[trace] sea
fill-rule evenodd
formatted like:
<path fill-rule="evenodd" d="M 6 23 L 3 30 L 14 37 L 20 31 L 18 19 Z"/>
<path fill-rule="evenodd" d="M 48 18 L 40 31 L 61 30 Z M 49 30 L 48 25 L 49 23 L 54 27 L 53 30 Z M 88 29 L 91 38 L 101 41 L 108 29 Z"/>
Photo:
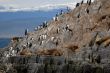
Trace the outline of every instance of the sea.
<path fill-rule="evenodd" d="M 35 11 L 25 11 L 9 12 L 0 12 L 0 48 L 4 48 L 5 47 L 9 45 L 7 44 L 9 44 L 11 40 L 10 38 L 15 36 L 17 37 L 22 36 L 24 35 L 24 31 L 25 29 L 29 29 L 30 32 L 34 31 L 34 28 L 38 26 L 39 25 L 40 25 L 45 21 L 47 21 L 52 20 L 52 19 L 56 14 L 62 10 L 65 12 L 66 12 L 66 9 L 51 9 L 53 10 L 45 11 L 39 11 L 41 10 Z"/>

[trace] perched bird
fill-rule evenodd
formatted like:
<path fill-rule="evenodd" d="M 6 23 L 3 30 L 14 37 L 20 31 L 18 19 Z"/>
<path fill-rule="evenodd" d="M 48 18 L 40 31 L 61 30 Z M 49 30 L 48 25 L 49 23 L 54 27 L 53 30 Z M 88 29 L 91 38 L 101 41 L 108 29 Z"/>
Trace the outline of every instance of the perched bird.
<path fill-rule="evenodd" d="M 77 8 L 79 5 L 79 3 L 77 3 L 76 6 Z"/>
<path fill-rule="evenodd" d="M 25 29 L 25 36 L 29 35 L 28 34 L 28 29 Z"/>
<path fill-rule="evenodd" d="M 81 2 L 81 6 L 82 5 L 84 1 L 82 0 Z"/>

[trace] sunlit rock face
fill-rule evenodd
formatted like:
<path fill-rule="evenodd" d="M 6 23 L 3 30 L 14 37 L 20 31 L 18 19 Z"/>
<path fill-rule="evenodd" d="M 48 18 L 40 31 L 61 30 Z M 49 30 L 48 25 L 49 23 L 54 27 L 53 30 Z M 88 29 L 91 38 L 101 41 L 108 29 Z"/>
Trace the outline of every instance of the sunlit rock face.
<path fill-rule="evenodd" d="M 6 73 L 110 73 L 110 67 L 109 69 L 110 63 L 110 26 L 110 0 L 96 0 L 93 2 L 81 3 L 77 4 L 75 9 L 70 11 L 66 13 L 61 12 L 56 16 L 55 16 L 54 20 L 49 21 L 48 24 L 41 25 L 38 29 L 33 32 L 29 32 L 25 37 L 18 39 L 13 39 L 12 44 L 11 42 L 10 46 L 5 49 L 1 50 L 0 54 L 1 58 L 0 60 L 1 64 L 0 71 Z M 10 54 L 8 54 L 10 51 L 11 55 L 12 56 L 7 56 Z M 12 50 L 11 46 L 12 47 L 14 48 Z M 57 17 L 58 19 L 55 18 Z"/>

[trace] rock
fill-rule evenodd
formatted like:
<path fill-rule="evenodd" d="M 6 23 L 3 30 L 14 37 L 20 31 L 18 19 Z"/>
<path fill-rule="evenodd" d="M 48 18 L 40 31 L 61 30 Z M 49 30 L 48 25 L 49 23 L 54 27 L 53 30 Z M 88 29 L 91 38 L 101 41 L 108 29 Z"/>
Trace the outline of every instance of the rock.
<path fill-rule="evenodd" d="M 110 32 L 109 34 L 110 26 L 110 0 L 95 0 L 94 2 L 88 1 L 88 3 L 79 4 L 75 5 L 78 6 L 73 10 L 67 13 L 63 13 L 63 14 L 57 16 L 57 18 L 48 22 L 48 26 L 44 26 L 44 28 L 41 24 L 37 30 L 38 31 L 30 32 L 27 39 L 26 37 L 21 38 L 15 37 L 13 38 L 14 42 L 11 42 L 9 46 L 6 48 L 2 50 L 0 50 L 0 63 L 7 64 L 12 64 L 12 65 L 8 70 L 4 69 L 3 70 L 8 72 L 9 73 L 13 72 L 22 73 L 110 73 L 109 71 L 110 55 Z M 10 51 L 11 46 L 12 48 L 13 46 L 13 50 L 17 51 L 16 48 L 19 48 L 19 50 L 16 54 L 16 55 L 11 56 L 7 56 L 8 52 L 12 54 Z M 28 43 L 33 43 L 29 47 Z M 22 46 L 25 45 L 25 47 Z M 9 65 L 5 66 L 8 67 L 8 66 Z"/>

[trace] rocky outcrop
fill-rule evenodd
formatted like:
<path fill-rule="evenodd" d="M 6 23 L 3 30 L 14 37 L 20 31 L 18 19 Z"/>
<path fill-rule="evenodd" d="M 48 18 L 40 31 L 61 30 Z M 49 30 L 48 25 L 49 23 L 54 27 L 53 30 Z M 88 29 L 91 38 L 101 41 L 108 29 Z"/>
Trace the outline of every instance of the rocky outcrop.
<path fill-rule="evenodd" d="M 0 61 L 4 67 L 3 66 L 3 71 L 7 72 L 8 73 L 110 73 L 110 46 L 110 0 L 96 0 L 92 3 L 86 3 L 80 4 L 73 10 L 69 12 L 58 15 L 56 20 L 52 20 L 47 23 L 42 24 L 47 26 L 38 27 L 40 28 L 36 30 L 36 31 L 28 33 L 23 39 L 13 38 L 12 44 L 6 49 L 1 52 L 0 54 L 1 58 Z M 3 51 L 6 54 L 2 54 Z M 8 53 L 12 52 L 11 55 Z M 13 47 L 11 50 L 9 48 Z"/>

